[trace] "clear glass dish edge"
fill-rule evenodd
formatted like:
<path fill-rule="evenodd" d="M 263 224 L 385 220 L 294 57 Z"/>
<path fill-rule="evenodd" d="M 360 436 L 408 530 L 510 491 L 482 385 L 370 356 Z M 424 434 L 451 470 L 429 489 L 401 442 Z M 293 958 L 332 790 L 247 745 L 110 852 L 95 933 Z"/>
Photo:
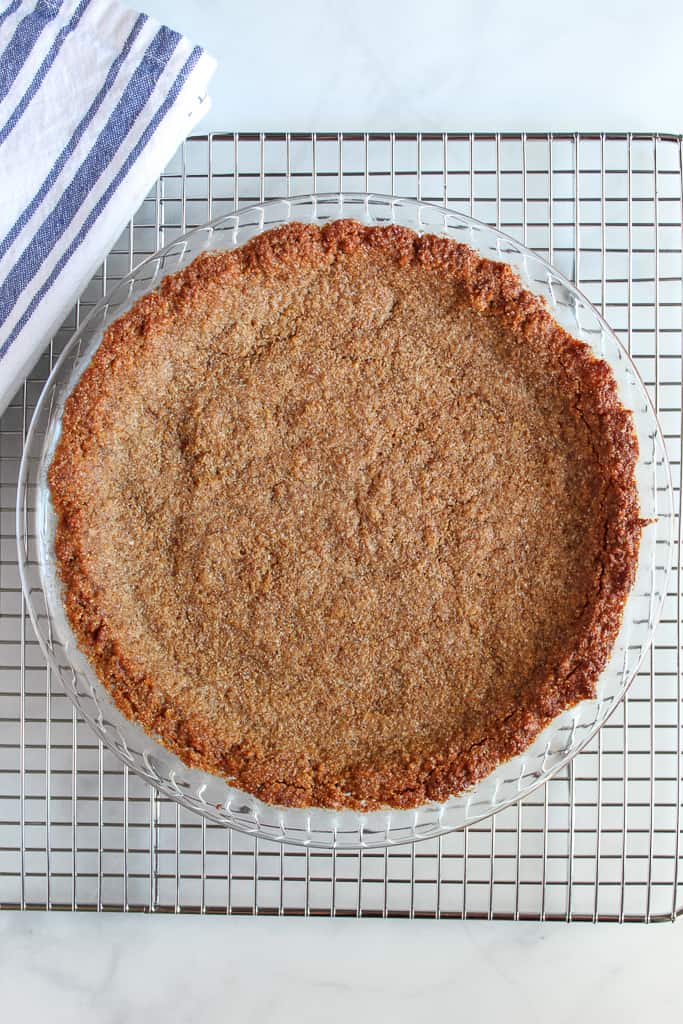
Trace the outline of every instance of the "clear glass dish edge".
<path fill-rule="evenodd" d="M 271 200 L 246 207 L 185 233 L 139 263 L 89 313 L 58 360 L 40 398 L 27 437 L 18 486 L 17 523 L 20 574 L 30 616 L 41 647 L 73 703 L 107 747 L 123 762 L 163 793 L 212 821 L 273 840 L 327 848 L 381 847 L 432 837 L 473 824 L 534 793 L 584 748 L 619 705 L 645 657 L 662 610 L 673 552 L 673 497 L 670 470 L 659 422 L 642 380 L 619 340 L 583 294 L 543 259 L 507 235 L 458 212 L 419 201 L 367 193 L 322 193 Z M 606 696 L 580 705 L 556 719 L 524 754 L 505 763 L 470 791 L 440 805 L 430 804 L 412 811 L 336 812 L 318 808 L 304 810 L 272 807 L 230 786 L 227 781 L 190 769 L 120 714 L 77 648 L 64 617 L 59 621 L 60 602 L 55 592 L 54 564 L 45 527 L 50 515 L 49 494 L 44 476 L 56 441 L 63 404 L 97 345 L 106 326 L 163 278 L 205 249 L 234 247 L 275 224 L 297 219 L 321 224 L 342 214 L 370 223 L 398 223 L 465 241 L 484 255 L 510 262 L 527 286 L 544 295 L 559 320 L 575 317 L 574 333 L 615 366 L 599 345 L 612 344 L 625 362 L 651 428 L 645 436 L 653 443 L 650 484 L 664 535 L 653 540 L 646 632 L 631 660 L 625 659 L 619 685 Z M 582 707 L 599 705 L 592 721 L 580 721 Z M 495 238 L 486 251 L 468 234 Z M 154 266 L 154 273 L 136 290 L 142 272 Z M 78 360 L 73 353 L 88 338 L 87 352 Z M 30 488 L 37 486 L 35 509 L 30 507 Z M 211 243 L 192 248 L 202 234 Z M 42 445 L 39 431 L 44 419 L 47 427 Z M 128 295 L 122 303 L 116 296 L 128 288 Z M 285 218 L 268 217 L 280 208 Z M 69 377 L 61 379 L 71 359 Z M 525 762 L 540 762 L 528 771 Z M 644 481 L 639 480 L 642 507 Z M 642 460 L 644 439 L 639 431 Z M 657 507 L 657 491 L 663 494 Z"/>

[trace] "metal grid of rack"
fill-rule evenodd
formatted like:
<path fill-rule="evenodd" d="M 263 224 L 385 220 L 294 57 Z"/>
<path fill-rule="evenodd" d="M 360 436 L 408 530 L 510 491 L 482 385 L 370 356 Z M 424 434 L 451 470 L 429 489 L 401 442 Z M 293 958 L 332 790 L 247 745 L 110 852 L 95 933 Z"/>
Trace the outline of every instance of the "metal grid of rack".
<path fill-rule="evenodd" d="M 226 133 L 192 137 L 177 153 L 0 421 L 0 907 L 259 914 L 618 920 L 671 920 L 683 911 L 681 667 L 681 581 L 678 547 L 657 638 L 624 702 L 587 749 L 548 784 L 517 805 L 465 831 L 391 850 L 336 853 L 270 844 L 208 823 L 158 795 L 117 761 L 78 717 L 45 663 L 23 604 L 15 553 L 14 512 L 19 461 L 31 413 L 50 368 L 80 320 L 110 286 L 142 258 L 187 229 L 240 206 L 276 196 L 342 189 L 396 194 L 449 205 L 499 227 L 550 259 L 601 309 L 634 358 L 658 410 L 671 461 L 677 510 L 681 491 L 681 360 L 683 300 L 683 149 L 680 137 L 618 134 L 584 135 Z"/>

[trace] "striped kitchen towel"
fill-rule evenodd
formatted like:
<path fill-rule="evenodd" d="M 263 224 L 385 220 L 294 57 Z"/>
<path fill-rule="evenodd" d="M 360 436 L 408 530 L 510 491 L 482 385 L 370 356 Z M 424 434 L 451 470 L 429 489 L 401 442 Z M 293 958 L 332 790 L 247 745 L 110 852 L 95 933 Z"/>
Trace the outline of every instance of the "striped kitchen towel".
<path fill-rule="evenodd" d="M 0 413 L 12 396 L 182 140 L 208 109 L 207 84 L 216 66 L 214 60 L 176 32 L 120 5 L 116 0 L 15 0 L 0 10 Z"/>

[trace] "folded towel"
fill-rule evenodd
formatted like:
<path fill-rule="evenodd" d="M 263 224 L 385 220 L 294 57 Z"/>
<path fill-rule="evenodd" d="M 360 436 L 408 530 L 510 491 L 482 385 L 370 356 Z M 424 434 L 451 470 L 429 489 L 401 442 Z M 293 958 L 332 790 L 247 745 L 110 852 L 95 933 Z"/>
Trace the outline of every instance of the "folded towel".
<path fill-rule="evenodd" d="M 145 15 L 130 11 L 114 0 L 13 0 L 0 14 L 0 414 L 178 146 L 208 108 L 207 84 L 215 68 L 214 59 L 184 38 Z"/>

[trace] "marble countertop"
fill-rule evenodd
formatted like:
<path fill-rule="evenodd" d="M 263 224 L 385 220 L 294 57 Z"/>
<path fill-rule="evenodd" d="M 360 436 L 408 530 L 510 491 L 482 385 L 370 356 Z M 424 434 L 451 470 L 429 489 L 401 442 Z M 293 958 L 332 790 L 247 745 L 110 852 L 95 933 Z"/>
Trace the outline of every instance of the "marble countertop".
<path fill-rule="evenodd" d="M 148 1018 L 160 1021 L 284 1021 L 412 1020 L 444 1009 L 473 1020 L 540 1021 L 633 1021 L 652 1018 L 679 1019 L 681 1000 L 676 968 L 683 958 L 683 926 L 599 926 L 440 922 L 191 918 L 8 912 L 0 916 L 0 997 L 5 1020 L 118 1022 Z M 212 86 L 213 107 L 202 129 L 397 130 L 683 130 L 683 68 L 679 57 L 683 9 L 672 1 L 605 3 L 577 0 L 570 6 L 527 0 L 520 3 L 432 0 L 409 4 L 396 0 L 263 0 L 255 4 L 229 5 L 217 0 L 149 0 L 139 6 L 205 45 L 221 62 Z"/>
<path fill-rule="evenodd" d="M 262 0 L 249 4 L 227 4 L 222 0 L 147 0 L 138 6 L 186 33 L 216 56 L 220 63 L 211 88 L 212 108 L 202 128 L 241 130 L 600 130 L 683 131 L 680 44 L 683 33 L 683 7 L 674 0 L 623 0 L 618 4 L 601 0 L 575 0 L 570 4 L 528 0 L 514 4 L 503 0 L 437 0 Z"/>
<path fill-rule="evenodd" d="M 680 1019 L 681 996 L 677 970 L 683 956 L 683 926 L 591 925 L 412 921 L 154 917 L 31 913 L 0 915 L 0 987 L 3 1017 L 7 1021 L 94 1022 L 109 1024 L 141 1020 L 210 1024 L 236 1020 L 261 1024 L 335 1024 L 339 1022 L 410 1022 L 448 1011 L 450 1019 L 535 1024 L 609 1023 Z"/>

